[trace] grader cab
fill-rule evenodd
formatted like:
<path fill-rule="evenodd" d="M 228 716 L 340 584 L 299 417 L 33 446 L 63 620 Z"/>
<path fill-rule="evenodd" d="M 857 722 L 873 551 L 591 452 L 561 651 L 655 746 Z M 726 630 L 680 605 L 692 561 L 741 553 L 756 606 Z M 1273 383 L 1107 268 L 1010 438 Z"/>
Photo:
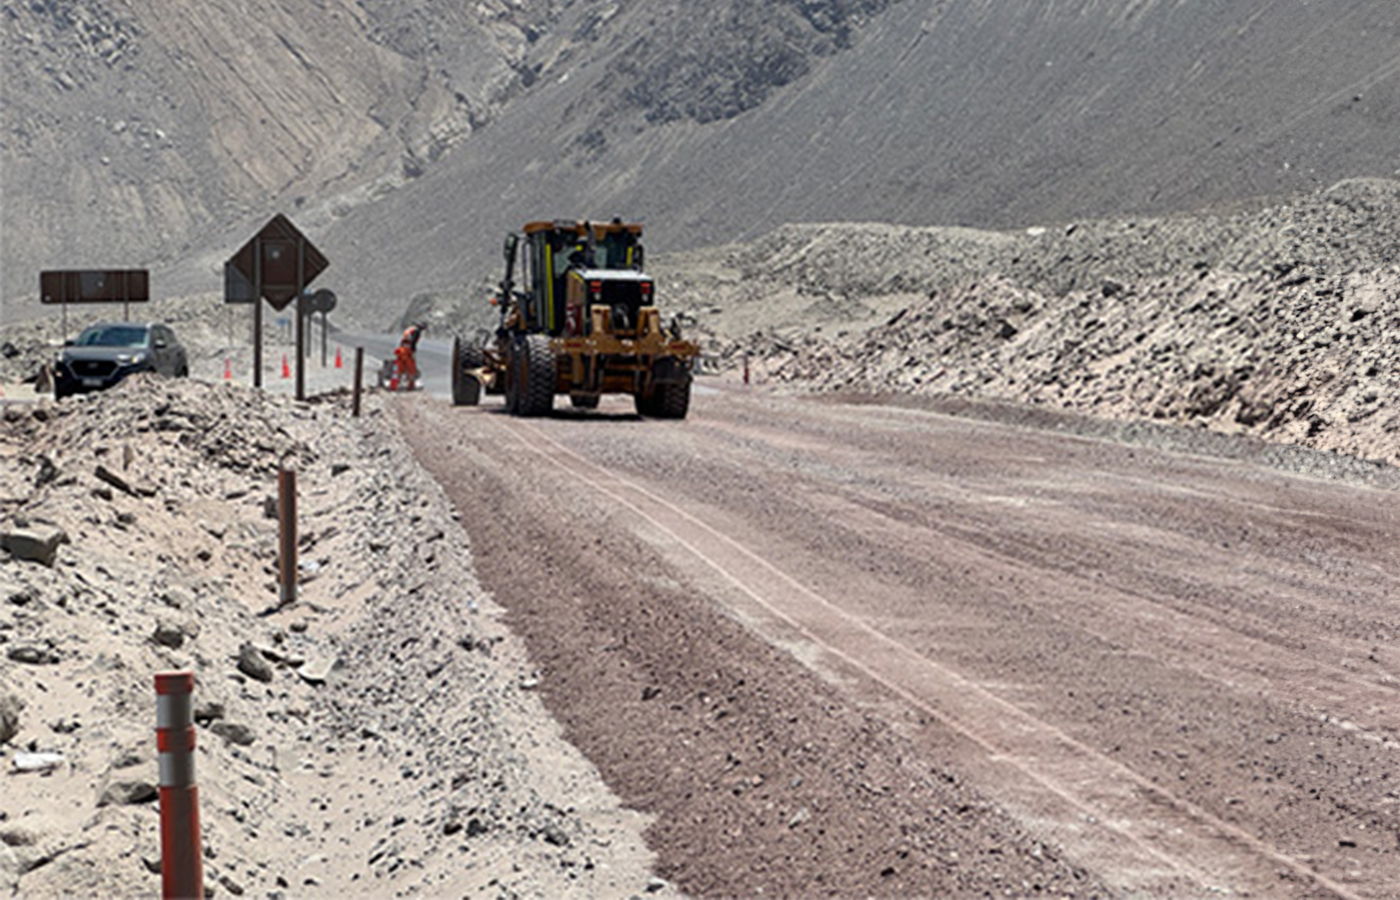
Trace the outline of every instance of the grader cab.
<path fill-rule="evenodd" d="M 454 339 L 452 368 L 453 402 L 457 405 L 476 405 L 482 392 L 504 395 L 507 411 L 520 416 L 548 415 L 557 395 L 567 395 L 575 408 L 596 409 L 602 394 L 630 394 L 642 416 L 680 419 L 688 415 L 693 365 L 699 346 L 682 338 L 678 321 L 665 326 L 655 302 L 655 282 L 643 269 L 642 226 L 615 220 L 607 224 L 561 221 L 528 223 L 521 234 L 509 233 L 505 243 L 506 272 L 497 299 L 501 309 L 501 321 L 490 344 L 472 344 L 460 338 Z M 521 261 L 523 289 L 515 288 L 516 259 Z"/>

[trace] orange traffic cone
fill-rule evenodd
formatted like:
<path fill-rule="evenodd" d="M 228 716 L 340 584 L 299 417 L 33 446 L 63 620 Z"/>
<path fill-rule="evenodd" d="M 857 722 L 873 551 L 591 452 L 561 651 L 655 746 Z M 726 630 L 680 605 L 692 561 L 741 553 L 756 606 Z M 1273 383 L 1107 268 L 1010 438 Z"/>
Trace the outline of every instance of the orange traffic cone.
<path fill-rule="evenodd" d="M 282 361 L 282 378 L 286 379 L 291 377 L 291 374 L 287 356 L 284 353 Z"/>
<path fill-rule="evenodd" d="M 338 345 L 335 356 L 334 368 L 339 369 L 343 368 L 341 349 Z"/>
<path fill-rule="evenodd" d="M 226 362 L 223 377 L 224 380 L 232 380 L 231 365 L 231 358 L 226 358 Z"/>

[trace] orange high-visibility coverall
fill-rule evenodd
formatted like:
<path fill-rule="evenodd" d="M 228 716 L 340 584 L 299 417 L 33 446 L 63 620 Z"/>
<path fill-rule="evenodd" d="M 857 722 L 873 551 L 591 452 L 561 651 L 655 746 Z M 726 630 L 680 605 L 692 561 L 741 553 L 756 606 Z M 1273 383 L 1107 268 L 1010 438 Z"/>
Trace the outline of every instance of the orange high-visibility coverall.
<path fill-rule="evenodd" d="M 417 380 L 419 373 L 413 349 L 407 344 L 400 344 L 395 351 L 395 357 L 397 372 L 401 383 L 405 386 L 410 386 Z"/>

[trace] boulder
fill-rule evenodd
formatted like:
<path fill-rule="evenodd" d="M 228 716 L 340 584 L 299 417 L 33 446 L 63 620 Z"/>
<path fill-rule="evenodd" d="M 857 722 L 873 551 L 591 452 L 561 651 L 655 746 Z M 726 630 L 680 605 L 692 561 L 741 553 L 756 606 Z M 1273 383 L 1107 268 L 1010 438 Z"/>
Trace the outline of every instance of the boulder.
<path fill-rule="evenodd" d="M 244 643 L 240 648 L 237 666 L 238 670 L 249 677 L 265 683 L 270 683 L 273 679 L 274 675 L 272 667 L 261 651 L 251 643 Z"/>
<path fill-rule="evenodd" d="M 185 639 L 184 630 L 178 625 L 161 620 L 156 626 L 152 639 L 154 643 L 173 649 L 178 649 L 182 646 Z"/>
<path fill-rule="evenodd" d="M 147 782 L 139 781 L 117 781 L 107 786 L 98 802 L 99 807 L 115 805 L 133 805 L 154 802 L 158 797 L 158 791 L 155 786 Z"/>
<path fill-rule="evenodd" d="M 249 726 L 220 719 L 209 726 L 210 731 L 231 743 L 240 746 L 251 746 L 257 739 Z"/>
<path fill-rule="evenodd" d="M 51 645 L 38 643 L 22 643 L 10 647 L 5 654 L 10 661 L 31 665 L 51 665 L 56 664 L 61 660 Z"/>
<path fill-rule="evenodd" d="M 0 694 L 0 745 L 8 743 L 19 733 L 20 723 L 20 716 L 25 704 L 17 695 L 8 694 Z"/>
<path fill-rule="evenodd" d="M 62 766 L 67 760 L 63 754 L 50 751 L 16 751 L 12 759 L 12 768 L 18 772 L 47 772 Z"/>
<path fill-rule="evenodd" d="M 334 669 L 341 665 L 340 660 L 334 653 L 324 653 L 311 656 L 304 664 L 297 669 L 298 676 L 308 684 L 319 685 L 325 684 Z"/>
<path fill-rule="evenodd" d="M 50 568 L 54 566 L 59 545 L 69 541 L 68 534 L 61 528 L 55 525 L 35 523 L 22 527 L 12 527 L 0 532 L 0 547 L 7 551 L 16 559 L 24 561 L 37 562 Z"/>
<path fill-rule="evenodd" d="M 156 488 L 148 483 L 142 482 L 132 482 L 102 465 L 98 465 L 95 470 L 95 477 L 130 496 L 143 497 L 153 497 L 157 492 Z"/>
<path fill-rule="evenodd" d="M 0 840 L 0 890 L 11 896 L 17 896 L 21 876 L 37 867 L 41 854 L 35 847 L 12 845 Z"/>
<path fill-rule="evenodd" d="M 193 714 L 194 721 L 199 724 L 205 724 L 225 718 L 226 710 L 223 703 L 215 701 L 206 701 L 196 705 Z"/>

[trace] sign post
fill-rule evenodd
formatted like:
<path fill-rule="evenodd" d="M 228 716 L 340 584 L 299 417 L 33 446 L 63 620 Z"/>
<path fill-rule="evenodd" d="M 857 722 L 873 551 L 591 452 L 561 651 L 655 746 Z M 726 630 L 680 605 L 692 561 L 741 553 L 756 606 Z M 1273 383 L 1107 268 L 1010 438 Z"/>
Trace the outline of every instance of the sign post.
<path fill-rule="evenodd" d="M 254 349 L 254 387 L 261 387 L 261 343 L 256 339 L 260 331 L 260 305 L 254 283 L 255 279 L 240 271 L 230 259 L 224 265 L 225 289 L 225 305 L 252 304 L 254 308 L 254 322 L 252 334 Z M 231 348 L 234 341 L 232 319 L 229 320 L 229 343 Z"/>
<path fill-rule="evenodd" d="M 326 289 L 321 289 L 311 294 L 308 300 L 308 317 L 319 312 L 321 316 L 321 367 L 325 368 L 327 364 L 328 320 L 329 312 L 336 308 L 337 298 L 333 291 Z"/>
<path fill-rule="evenodd" d="M 305 276 L 306 266 L 305 252 L 306 243 L 298 243 L 296 249 L 297 271 L 297 290 L 295 295 L 296 311 L 296 354 L 297 358 L 295 386 L 295 396 L 298 401 L 305 400 L 305 376 L 306 336 L 305 332 L 306 306 Z"/>
<path fill-rule="evenodd" d="M 266 299 L 278 312 L 284 309 L 295 299 L 297 303 L 296 316 L 297 372 L 296 395 L 298 400 L 305 400 L 302 320 L 305 310 L 303 297 L 306 288 L 329 264 L 325 257 L 285 216 L 277 214 L 226 263 L 226 302 L 248 302 L 231 298 L 228 270 L 233 269 L 250 283 L 254 314 L 254 387 L 261 387 L 262 354 L 261 349 L 262 314 L 260 298 Z"/>

